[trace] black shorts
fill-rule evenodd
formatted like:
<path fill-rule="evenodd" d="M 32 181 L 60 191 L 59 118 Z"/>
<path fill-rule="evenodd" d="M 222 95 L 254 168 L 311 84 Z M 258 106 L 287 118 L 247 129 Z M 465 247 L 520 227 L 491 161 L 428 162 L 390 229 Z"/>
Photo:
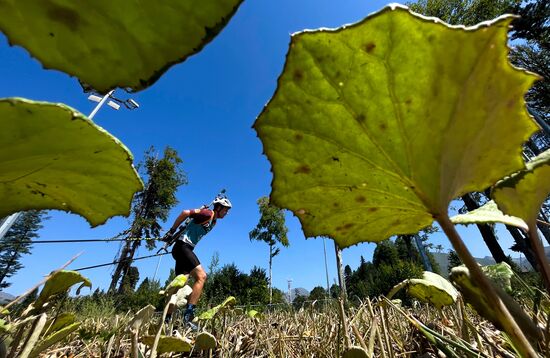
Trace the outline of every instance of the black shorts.
<path fill-rule="evenodd" d="M 200 265 L 200 262 L 196 255 L 194 254 L 192 246 L 180 240 L 177 240 L 173 247 L 172 251 L 172 255 L 176 262 L 175 267 L 175 275 L 188 274 L 195 268 Z"/>

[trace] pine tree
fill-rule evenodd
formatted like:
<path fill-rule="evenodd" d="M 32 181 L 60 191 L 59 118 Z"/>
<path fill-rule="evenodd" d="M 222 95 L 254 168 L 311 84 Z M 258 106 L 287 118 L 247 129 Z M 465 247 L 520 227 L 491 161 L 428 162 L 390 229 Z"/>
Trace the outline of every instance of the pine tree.
<path fill-rule="evenodd" d="M 10 229 L 0 241 L 0 289 L 5 289 L 12 284 L 6 280 L 24 267 L 20 261 L 22 255 L 29 254 L 32 243 L 32 239 L 38 237 L 38 230 L 42 228 L 41 221 L 46 219 L 44 211 L 29 211 L 21 214 Z"/>
<path fill-rule="evenodd" d="M 148 179 L 144 190 L 135 195 L 132 206 L 133 220 L 131 227 L 125 233 L 129 240 L 124 242 L 118 257 L 119 261 L 113 274 L 109 290 L 113 292 L 120 281 L 119 293 L 122 289 L 122 284 L 129 272 L 134 255 L 141 244 L 141 240 L 135 240 L 135 238 L 148 237 L 159 237 L 161 228 L 160 221 L 166 221 L 170 210 L 178 203 L 176 192 L 179 186 L 187 184 L 187 179 L 183 170 L 179 167 L 182 162 L 175 150 L 169 147 L 165 148 L 163 158 L 158 159 L 152 146 L 145 154 L 144 161 L 137 167 Z M 151 250 L 155 247 L 156 241 L 147 241 L 147 248 Z"/>

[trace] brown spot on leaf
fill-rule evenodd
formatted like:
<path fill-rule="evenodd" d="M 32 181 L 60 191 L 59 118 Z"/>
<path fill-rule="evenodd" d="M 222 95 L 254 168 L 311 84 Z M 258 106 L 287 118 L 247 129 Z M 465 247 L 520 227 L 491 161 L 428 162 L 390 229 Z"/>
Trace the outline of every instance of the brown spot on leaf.
<path fill-rule="evenodd" d="M 335 202 L 333 203 L 333 207 L 338 208 L 339 207 L 339 203 Z"/>
<path fill-rule="evenodd" d="M 379 124 L 379 128 L 383 131 L 385 131 L 387 129 L 387 125 L 386 124 L 382 122 L 382 123 Z"/>
<path fill-rule="evenodd" d="M 50 8 L 48 11 L 48 17 L 52 20 L 60 23 L 65 25 L 69 30 L 73 31 L 77 31 L 81 21 L 80 15 L 75 11 L 67 7 L 56 5 L 50 3 Z"/>
<path fill-rule="evenodd" d="M 355 227 L 355 223 L 348 223 L 344 225 L 344 229 L 348 230 L 352 228 L 354 225 Z"/>
<path fill-rule="evenodd" d="M 303 135 L 299 133 L 295 134 L 294 138 L 298 141 L 304 140 L 303 139 Z"/>
<path fill-rule="evenodd" d="M 407 99 L 405 102 L 405 104 L 409 105 L 413 102 L 412 101 L 411 99 Z"/>
<path fill-rule="evenodd" d="M 361 196 L 363 195 L 356 197 L 356 199 L 355 200 L 360 203 L 362 203 L 366 202 L 366 200 L 365 196 Z"/>
<path fill-rule="evenodd" d="M 357 115 L 356 120 L 360 122 L 364 122 L 366 120 L 366 116 L 365 115 L 361 113 L 362 114 L 359 114 Z"/>
<path fill-rule="evenodd" d="M 301 81 L 304 77 L 303 71 L 300 69 L 296 69 L 293 74 L 293 77 L 295 81 Z"/>
<path fill-rule="evenodd" d="M 366 52 L 368 53 L 372 53 L 374 50 L 376 46 L 374 43 L 370 42 L 371 43 L 367 43 L 364 47 Z"/>
<path fill-rule="evenodd" d="M 375 207 L 370 207 L 372 208 L 368 208 L 367 211 L 372 213 L 377 211 L 379 209 Z"/>
<path fill-rule="evenodd" d="M 294 171 L 294 174 L 299 174 L 297 173 L 304 174 L 309 174 L 311 173 L 311 169 L 308 165 L 304 164 L 300 166 Z"/>

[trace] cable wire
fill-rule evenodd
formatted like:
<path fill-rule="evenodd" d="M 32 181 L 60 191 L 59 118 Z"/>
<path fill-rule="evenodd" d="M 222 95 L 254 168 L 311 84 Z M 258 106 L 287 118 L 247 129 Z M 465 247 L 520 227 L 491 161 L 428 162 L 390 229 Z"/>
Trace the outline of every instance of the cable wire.
<path fill-rule="evenodd" d="M 130 238 L 116 239 L 110 238 L 108 239 L 81 239 L 59 240 L 30 240 L 24 243 L 36 244 L 40 244 L 63 243 L 69 243 L 90 242 L 110 242 L 133 241 L 137 241 L 141 240 L 150 241 L 162 241 L 162 238 Z"/>
<path fill-rule="evenodd" d="M 160 253 L 141 257 L 130 259 L 131 260 L 125 259 L 115 261 L 108 263 L 90 266 L 83 267 L 81 268 L 73 269 L 73 271 L 82 271 L 90 269 L 96 268 L 113 265 L 125 261 L 129 261 L 131 262 L 148 258 L 150 258 L 165 255 L 169 253 L 170 252 L 166 252 L 164 253 Z"/>

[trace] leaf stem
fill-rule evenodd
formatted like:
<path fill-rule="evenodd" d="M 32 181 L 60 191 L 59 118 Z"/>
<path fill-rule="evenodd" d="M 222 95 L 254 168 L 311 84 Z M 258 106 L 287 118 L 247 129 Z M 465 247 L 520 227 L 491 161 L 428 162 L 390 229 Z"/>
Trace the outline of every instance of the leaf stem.
<path fill-rule="evenodd" d="M 538 229 L 536 224 L 536 220 L 532 220 L 528 222 L 529 236 L 530 242 L 533 248 L 535 255 L 536 260 L 539 267 L 539 271 L 542 277 L 546 287 L 547 293 L 550 294 L 550 267 L 547 259 L 544 252 L 544 249 L 540 241 L 538 233 Z"/>
<path fill-rule="evenodd" d="M 491 283 L 483 273 L 479 266 L 465 245 L 446 213 L 434 216 L 451 242 L 455 250 L 470 272 L 473 279 L 485 293 L 488 300 L 494 304 L 494 307 L 501 319 L 501 323 L 506 331 L 509 335 L 523 357 L 539 357 L 532 347 L 508 310 L 502 301 L 499 297 Z"/>

